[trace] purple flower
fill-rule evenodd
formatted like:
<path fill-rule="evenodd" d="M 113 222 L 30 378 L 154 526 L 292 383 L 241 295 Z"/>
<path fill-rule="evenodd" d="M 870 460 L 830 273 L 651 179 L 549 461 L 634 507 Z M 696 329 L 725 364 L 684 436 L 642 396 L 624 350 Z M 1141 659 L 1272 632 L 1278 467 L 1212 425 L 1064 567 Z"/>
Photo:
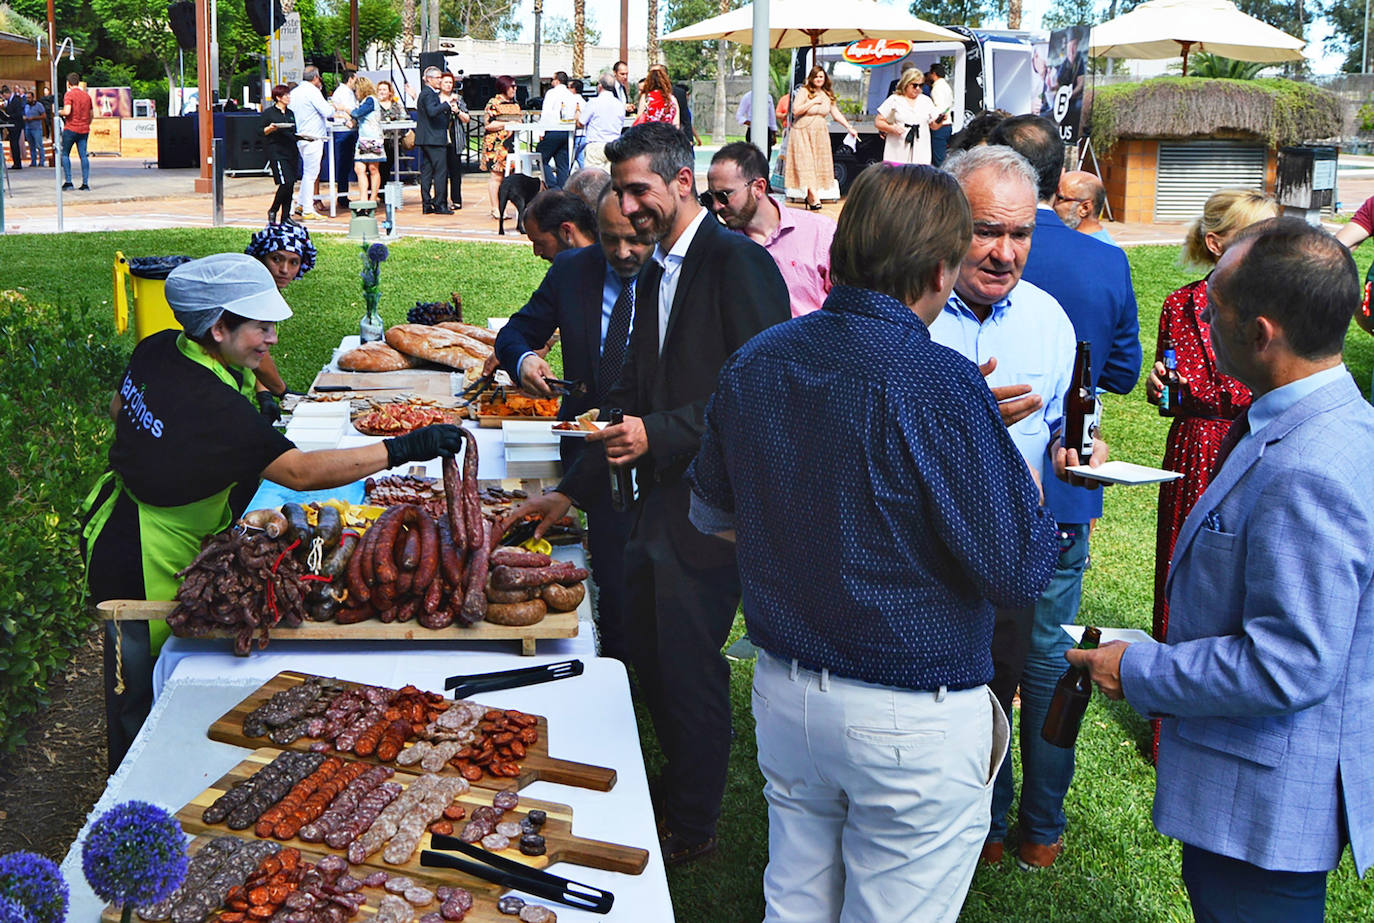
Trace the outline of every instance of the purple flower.
<path fill-rule="evenodd" d="M 389 256 L 389 251 L 386 245 L 380 242 L 376 242 L 369 247 L 367 253 L 368 259 L 374 264 L 379 264 L 386 261 Z"/>
<path fill-rule="evenodd" d="M 35 923 L 34 919 L 25 906 L 18 901 L 8 897 L 0 897 L 0 923 Z"/>
<path fill-rule="evenodd" d="M 82 848 L 82 869 L 96 896 L 116 904 L 142 906 L 167 898 L 184 880 L 188 862 L 185 852 L 185 837 L 179 823 L 162 808 L 145 802 L 129 801 L 115 806 L 94 822 Z"/>
<path fill-rule="evenodd" d="M 68 902 L 68 889 L 57 865 L 45 857 L 29 851 L 18 851 L 0 857 L 0 898 L 6 898 L 20 906 L 34 923 L 61 923 L 65 919 Z M 24 919 L 10 916 L 7 911 L 0 909 L 0 920 Z"/>

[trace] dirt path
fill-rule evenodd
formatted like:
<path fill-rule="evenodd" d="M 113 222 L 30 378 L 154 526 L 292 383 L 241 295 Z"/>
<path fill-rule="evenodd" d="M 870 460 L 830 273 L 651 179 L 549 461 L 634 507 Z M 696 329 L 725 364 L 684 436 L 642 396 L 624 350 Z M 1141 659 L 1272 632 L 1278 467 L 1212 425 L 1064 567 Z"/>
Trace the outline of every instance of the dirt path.
<path fill-rule="evenodd" d="M 27 733 L 27 744 L 0 765 L 0 854 L 21 849 L 35 851 L 60 863 L 83 824 L 88 813 L 105 788 L 106 772 L 101 640 L 97 628 L 77 650 L 66 670 L 53 678 L 49 688 L 51 704 L 35 718 Z"/>

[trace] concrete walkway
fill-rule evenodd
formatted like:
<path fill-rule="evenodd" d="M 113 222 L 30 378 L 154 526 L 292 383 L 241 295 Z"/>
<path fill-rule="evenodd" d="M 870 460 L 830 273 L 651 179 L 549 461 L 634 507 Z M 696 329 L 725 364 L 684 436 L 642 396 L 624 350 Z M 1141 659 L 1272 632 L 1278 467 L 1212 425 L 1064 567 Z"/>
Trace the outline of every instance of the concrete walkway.
<path fill-rule="evenodd" d="M 197 173 L 194 169 L 160 170 L 136 158 L 91 157 L 90 192 L 68 191 L 63 195 L 63 230 L 76 232 L 212 226 L 211 197 L 193 192 Z M 404 204 L 396 217 L 401 235 L 527 244 L 526 238 L 515 233 L 513 221 L 507 221 L 507 236 L 499 237 L 487 197 L 487 173 L 467 173 L 462 184 L 465 208 L 449 216 L 421 214 L 419 189 L 407 185 Z M 4 190 L 4 233 L 55 233 L 57 227 L 54 169 L 46 167 L 7 172 L 8 184 Z M 275 187 L 266 176 L 226 177 L 224 216 L 226 225 L 249 228 L 263 227 Z M 1342 156 L 1338 182 L 1343 214 L 1351 213 L 1374 192 L 1374 156 Z M 1185 223 L 1105 223 L 1110 234 L 1122 245 L 1181 243 L 1187 227 Z M 310 222 L 312 232 L 346 233 L 350 212 L 341 207 L 337 216 Z M 838 218 L 842 203 L 826 204 L 822 213 Z"/>

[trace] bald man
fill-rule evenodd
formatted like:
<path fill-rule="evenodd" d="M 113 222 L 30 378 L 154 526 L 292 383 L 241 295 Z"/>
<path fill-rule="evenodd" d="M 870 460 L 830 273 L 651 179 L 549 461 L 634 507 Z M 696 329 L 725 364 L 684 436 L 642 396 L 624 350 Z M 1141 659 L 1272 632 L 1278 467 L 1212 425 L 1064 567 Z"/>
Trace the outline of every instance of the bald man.
<path fill-rule="evenodd" d="M 1054 203 L 1054 210 L 1063 222 L 1069 227 L 1111 244 L 1117 245 L 1100 222 L 1098 217 L 1104 208 L 1106 195 L 1104 186 L 1097 175 L 1084 171 L 1073 171 L 1062 174 L 1059 181 L 1058 190 Z"/>

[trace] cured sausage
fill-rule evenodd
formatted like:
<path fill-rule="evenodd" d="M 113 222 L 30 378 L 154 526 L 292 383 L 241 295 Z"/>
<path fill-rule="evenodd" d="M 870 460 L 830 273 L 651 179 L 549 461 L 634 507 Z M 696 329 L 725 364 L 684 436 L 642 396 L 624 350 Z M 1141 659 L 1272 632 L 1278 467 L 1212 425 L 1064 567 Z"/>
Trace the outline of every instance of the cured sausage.
<path fill-rule="evenodd" d="M 377 584 L 395 583 L 398 575 L 395 563 L 395 553 L 394 548 L 401 524 L 401 517 L 407 506 L 395 506 L 387 509 L 374 524 L 368 535 L 376 533 L 373 549 L 374 570 Z"/>
<path fill-rule="evenodd" d="M 397 539 L 400 544 L 400 553 L 395 561 L 399 569 L 405 571 L 415 571 L 420 564 L 420 537 L 418 527 L 413 523 L 407 522 L 407 527 L 404 533 L 404 540 Z"/>
<path fill-rule="evenodd" d="M 426 590 L 423 599 L 423 613 L 431 615 L 438 611 L 442 599 L 443 591 L 443 581 L 437 578 L 432 580 Z"/>
<path fill-rule="evenodd" d="M 481 512 L 481 505 L 477 485 L 477 477 L 479 457 L 475 435 L 464 427 L 461 432 L 465 442 L 462 491 L 462 505 L 467 535 L 467 547 L 487 546 L 490 540 L 490 532 L 486 530 Z"/>
<path fill-rule="evenodd" d="M 459 590 L 463 587 L 462 547 L 454 539 L 450 525 L 446 522 L 440 522 L 439 527 L 439 539 L 440 561 L 445 583 L 451 588 Z"/>
<path fill-rule="evenodd" d="M 544 567 L 552 564 L 552 558 L 548 555 L 541 553 L 528 551 L 513 547 L 498 547 L 491 554 L 491 566 L 534 567 Z"/>
<path fill-rule="evenodd" d="M 523 603 L 490 603 L 487 607 L 485 617 L 489 623 L 507 626 L 526 626 L 535 624 L 544 618 L 549 609 L 543 599 L 534 599 Z"/>
<path fill-rule="evenodd" d="M 323 540 L 326 553 L 332 550 L 340 543 L 343 532 L 343 526 L 341 514 L 335 506 L 321 505 L 318 510 L 316 532 Z"/>
<path fill-rule="evenodd" d="M 491 525 L 481 518 L 479 512 L 478 539 L 471 558 L 467 578 L 467 585 L 457 616 L 466 624 L 472 625 L 486 617 L 487 609 L 486 585 L 489 560 L 487 547 Z"/>
<path fill-rule="evenodd" d="M 466 521 L 462 505 L 462 480 L 455 456 L 448 456 L 442 460 L 442 476 L 444 484 L 449 529 L 453 540 L 461 548 L 466 549 L 468 544 L 467 539 Z"/>
<path fill-rule="evenodd" d="M 489 603 L 517 603 L 530 601 L 540 594 L 540 588 L 525 588 L 513 590 L 497 589 L 489 585 L 486 592 Z"/>
<path fill-rule="evenodd" d="M 585 584 L 579 583 L 569 586 L 551 584 L 544 587 L 540 593 L 541 598 L 547 604 L 550 611 L 559 612 L 565 612 L 575 610 L 585 598 Z"/>
<path fill-rule="evenodd" d="M 362 565 L 365 554 L 366 542 L 365 537 L 360 538 L 354 533 L 352 545 L 345 574 L 345 585 L 347 589 L 349 602 L 355 605 L 367 603 L 370 599 L 370 590 L 363 578 L 362 571 Z M 348 546 L 349 540 L 347 534 L 341 544 L 341 548 Z"/>
<path fill-rule="evenodd" d="M 437 524 L 429 514 L 421 510 L 418 516 L 418 529 L 419 559 L 413 586 L 417 593 L 426 593 L 433 582 L 439 565 L 439 540 Z"/>
<path fill-rule="evenodd" d="M 589 571 L 566 562 L 557 562 L 548 566 L 540 568 L 499 566 L 492 568 L 491 577 L 492 586 L 498 589 L 517 589 L 541 586 L 551 583 L 571 584 L 586 580 Z"/>

